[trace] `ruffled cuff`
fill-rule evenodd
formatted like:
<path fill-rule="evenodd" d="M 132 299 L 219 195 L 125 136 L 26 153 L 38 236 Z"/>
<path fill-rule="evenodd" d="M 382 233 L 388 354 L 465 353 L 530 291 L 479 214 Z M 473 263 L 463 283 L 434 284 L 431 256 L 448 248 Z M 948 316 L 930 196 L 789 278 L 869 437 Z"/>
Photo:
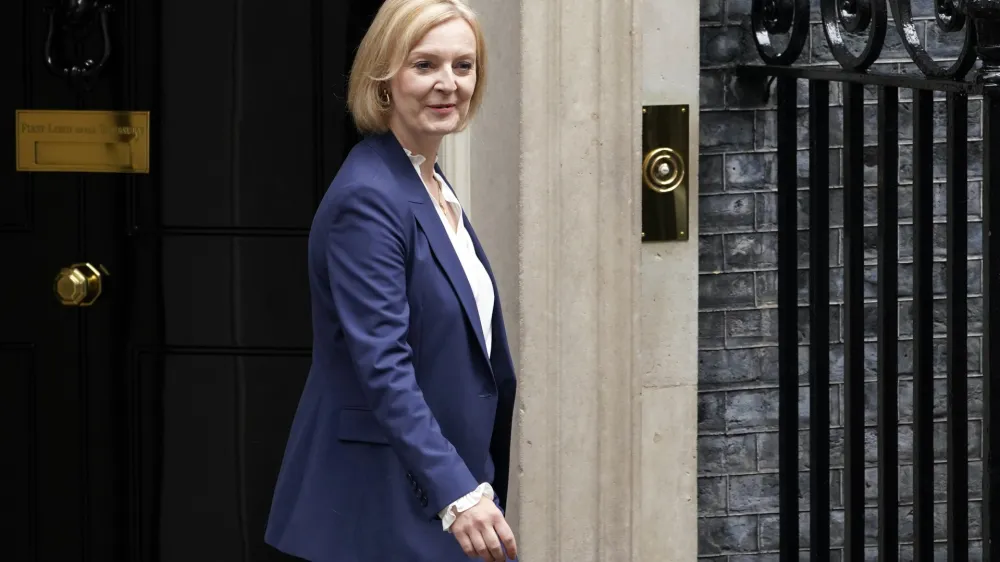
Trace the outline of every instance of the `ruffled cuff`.
<path fill-rule="evenodd" d="M 443 530 L 450 532 L 450 528 L 459 514 L 473 507 L 479 503 L 483 497 L 493 500 L 495 494 L 491 484 L 487 482 L 481 484 L 474 490 L 450 504 L 439 513 Z"/>

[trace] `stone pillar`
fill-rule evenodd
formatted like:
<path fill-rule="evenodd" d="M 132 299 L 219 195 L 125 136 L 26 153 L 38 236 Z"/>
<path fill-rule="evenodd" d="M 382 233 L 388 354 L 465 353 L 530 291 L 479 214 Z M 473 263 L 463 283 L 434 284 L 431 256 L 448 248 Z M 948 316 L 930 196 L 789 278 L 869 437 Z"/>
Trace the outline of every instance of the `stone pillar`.
<path fill-rule="evenodd" d="M 515 413 L 518 447 L 515 466 L 518 538 L 525 562 L 572 561 L 624 562 L 638 558 L 633 522 L 639 508 L 639 361 L 640 116 L 638 69 L 639 33 L 632 0 L 522 0 L 520 40 L 520 155 L 518 295 L 520 310 L 519 407 Z M 473 136 L 489 134 L 480 127 Z"/>
<path fill-rule="evenodd" d="M 524 562 L 625 562 L 642 560 L 640 544 L 642 415 L 640 411 L 640 194 L 640 113 L 638 0 L 522 0 L 518 2 L 467 0 L 481 17 L 490 51 L 490 81 L 483 109 L 469 129 L 468 163 L 457 155 L 445 163 L 458 169 L 467 164 L 471 183 L 470 215 L 494 267 L 520 379 L 508 513 Z M 642 523 L 653 533 L 661 532 L 657 521 Z M 651 560 L 671 560 L 669 553 L 659 552 Z"/>

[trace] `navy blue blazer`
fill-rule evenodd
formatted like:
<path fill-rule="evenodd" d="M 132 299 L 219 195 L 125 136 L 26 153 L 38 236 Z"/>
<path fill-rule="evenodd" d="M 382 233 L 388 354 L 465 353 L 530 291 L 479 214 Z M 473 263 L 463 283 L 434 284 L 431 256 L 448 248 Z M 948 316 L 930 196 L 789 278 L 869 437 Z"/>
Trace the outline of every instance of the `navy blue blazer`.
<path fill-rule="evenodd" d="M 512 419 L 516 380 L 497 294 L 494 307 L 492 356 L 489 360 L 472 290 L 446 231 L 423 184 L 395 136 L 389 133 L 366 138 L 351 151 L 318 207 L 309 236 L 308 259 L 314 337 L 311 369 L 295 415 L 272 501 L 264 540 L 281 551 L 316 562 L 447 562 L 468 560 L 453 535 L 443 531 L 437 513 L 484 482 L 491 482 L 505 507 Z M 477 254 L 497 287 L 489 263 L 470 223 L 465 222 Z"/>

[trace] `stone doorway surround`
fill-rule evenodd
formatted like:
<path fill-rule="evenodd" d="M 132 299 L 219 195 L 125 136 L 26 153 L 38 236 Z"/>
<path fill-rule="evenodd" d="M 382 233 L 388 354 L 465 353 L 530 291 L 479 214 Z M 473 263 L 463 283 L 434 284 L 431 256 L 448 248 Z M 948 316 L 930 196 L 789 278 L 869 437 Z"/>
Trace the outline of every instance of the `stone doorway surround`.
<path fill-rule="evenodd" d="M 528 562 L 694 561 L 697 556 L 697 208 L 692 208 L 690 241 L 642 245 L 640 231 L 641 106 L 645 103 L 688 103 L 692 109 L 690 160 L 698 161 L 698 3 L 647 0 L 523 0 L 519 2 L 467 0 L 481 17 L 490 49 L 490 83 L 483 110 L 467 132 L 449 138 L 442 151 L 442 163 L 468 209 L 496 272 L 520 379 L 512 461 L 510 519 L 517 534 L 521 560 Z M 697 201 L 695 176 L 691 200 Z"/>

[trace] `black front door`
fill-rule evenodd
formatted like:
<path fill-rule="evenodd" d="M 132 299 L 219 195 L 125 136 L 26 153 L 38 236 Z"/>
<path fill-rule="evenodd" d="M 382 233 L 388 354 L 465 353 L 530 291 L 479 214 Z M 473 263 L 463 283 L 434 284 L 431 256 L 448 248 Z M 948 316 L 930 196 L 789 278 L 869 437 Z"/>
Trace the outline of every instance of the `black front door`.
<path fill-rule="evenodd" d="M 179 0 L 108 0 L 109 57 L 101 67 L 105 44 L 95 0 L 12 0 L 4 5 L 0 39 L 3 62 L 0 113 L 8 124 L 0 140 L 0 237 L 0 479 L 0 560 L 52 562 L 206 562 L 288 560 L 262 542 L 270 498 L 291 419 L 308 369 L 312 340 L 304 248 L 314 208 L 350 147 L 358 140 L 345 110 L 344 94 L 351 56 L 380 1 L 224 0 L 198 3 Z M 150 173 L 23 172 L 15 170 L 14 114 L 18 109 L 150 111 Z M 88 307 L 57 299 L 56 280 L 62 270 L 64 285 L 72 274 L 100 281 L 101 293 Z M 75 66 L 94 75 L 71 79 L 61 70 Z M 51 33 L 48 8 L 56 9 Z"/>

